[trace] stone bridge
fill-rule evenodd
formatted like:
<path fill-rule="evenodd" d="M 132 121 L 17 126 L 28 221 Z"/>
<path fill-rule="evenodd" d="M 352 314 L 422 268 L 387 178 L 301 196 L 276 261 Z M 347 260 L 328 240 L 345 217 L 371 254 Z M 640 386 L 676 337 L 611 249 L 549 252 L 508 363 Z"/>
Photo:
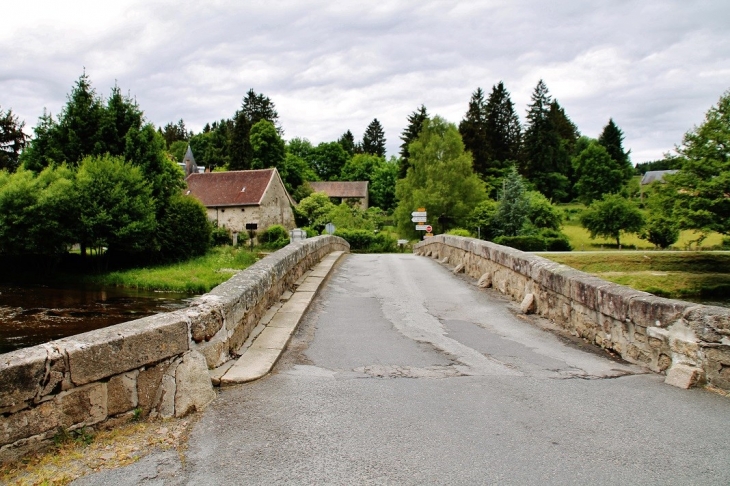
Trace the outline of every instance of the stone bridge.
<path fill-rule="evenodd" d="M 0 361 L 0 460 L 7 461 L 47 442 L 60 427 L 70 430 L 106 422 L 110 425 L 128 420 L 133 415 L 181 416 L 204 407 L 214 398 L 211 377 L 236 357 L 270 307 L 279 302 L 282 295 L 302 283 L 302 275 L 330 254 L 349 250 L 346 241 L 331 235 L 294 243 L 264 259 L 198 299 L 187 309 L 153 316 L 2 355 Z M 491 287 L 521 303 L 523 313 L 538 313 L 571 333 L 621 355 L 625 360 L 665 374 L 667 383 L 685 388 L 705 383 L 730 391 L 730 312 L 726 309 L 664 299 L 608 282 L 530 254 L 479 240 L 439 235 L 415 246 L 414 253 L 435 259 L 456 273 L 465 272 L 479 282 L 479 287 Z"/>

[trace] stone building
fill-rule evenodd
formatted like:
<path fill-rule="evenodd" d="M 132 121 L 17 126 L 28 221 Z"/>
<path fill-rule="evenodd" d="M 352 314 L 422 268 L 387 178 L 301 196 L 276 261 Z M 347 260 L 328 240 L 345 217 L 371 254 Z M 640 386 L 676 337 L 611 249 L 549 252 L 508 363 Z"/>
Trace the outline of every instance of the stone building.
<path fill-rule="evenodd" d="M 329 196 L 336 204 L 349 201 L 355 202 L 360 208 L 364 210 L 368 209 L 369 205 L 368 187 L 369 181 L 326 181 L 324 182 L 310 182 L 309 184 L 312 188 L 314 192 L 323 192 Z"/>
<path fill-rule="evenodd" d="M 276 224 L 281 225 L 288 229 L 295 228 L 295 223 L 292 207 L 295 203 L 285 188 L 278 172 L 275 168 L 257 170 L 195 173 L 186 178 L 188 188 L 185 193 L 199 199 L 206 208 L 209 219 L 216 222 L 219 227 L 224 227 L 235 233 L 245 231 L 247 223 L 256 223 L 259 231 Z"/>

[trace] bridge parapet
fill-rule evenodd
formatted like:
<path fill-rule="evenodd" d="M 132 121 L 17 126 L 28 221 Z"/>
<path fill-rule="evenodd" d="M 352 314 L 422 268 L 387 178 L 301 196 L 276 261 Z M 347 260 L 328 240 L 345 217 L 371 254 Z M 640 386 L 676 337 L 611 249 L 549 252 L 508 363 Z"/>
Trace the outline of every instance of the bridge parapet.
<path fill-rule="evenodd" d="M 440 234 L 415 245 L 414 253 L 436 259 L 462 269 L 468 274 L 520 302 L 531 301 L 530 308 L 577 336 L 617 353 L 627 361 L 645 366 L 655 372 L 666 373 L 666 383 L 685 388 L 705 383 L 730 391 L 730 309 L 663 298 L 607 281 L 538 256 L 482 240 Z"/>
<path fill-rule="evenodd" d="M 61 428 L 68 431 L 105 422 L 126 421 L 135 414 L 151 414 L 163 417 L 181 416 L 204 407 L 215 397 L 208 371 L 232 358 L 269 307 L 309 269 L 332 251 L 349 251 L 348 242 L 336 236 L 321 236 L 294 243 L 268 256 L 192 302 L 189 307 L 172 312 L 155 315 L 0 355 L 0 464 L 46 444 Z"/>

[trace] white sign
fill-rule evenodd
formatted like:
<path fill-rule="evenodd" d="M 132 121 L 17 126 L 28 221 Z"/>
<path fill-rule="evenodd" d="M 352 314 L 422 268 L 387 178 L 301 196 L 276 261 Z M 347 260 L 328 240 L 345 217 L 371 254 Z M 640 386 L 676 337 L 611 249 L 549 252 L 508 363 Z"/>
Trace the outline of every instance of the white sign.
<path fill-rule="evenodd" d="M 418 231 L 429 231 L 430 226 L 428 225 L 416 225 L 415 229 Z"/>
<path fill-rule="evenodd" d="M 425 217 L 427 216 L 427 212 L 425 211 L 416 211 L 412 212 L 412 214 L 413 217 Z"/>
<path fill-rule="evenodd" d="M 416 216 L 412 217 L 412 222 L 419 223 L 423 223 L 427 222 L 427 217 L 425 216 Z"/>
<path fill-rule="evenodd" d="M 325 232 L 331 235 L 336 231 L 335 225 L 331 223 L 327 223 L 325 226 Z"/>

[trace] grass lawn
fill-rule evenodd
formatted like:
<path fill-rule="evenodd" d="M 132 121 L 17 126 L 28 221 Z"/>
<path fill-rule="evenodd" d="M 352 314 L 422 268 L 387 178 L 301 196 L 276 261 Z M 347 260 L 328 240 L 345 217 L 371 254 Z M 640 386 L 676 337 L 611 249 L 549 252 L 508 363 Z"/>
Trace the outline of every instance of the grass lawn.
<path fill-rule="evenodd" d="M 674 298 L 726 298 L 730 293 L 730 252 L 713 252 L 709 251 L 693 252 L 665 251 L 617 251 L 549 253 L 539 254 L 544 257 L 594 275 L 606 280 L 658 295 Z"/>
<path fill-rule="evenodd" d="M 110 272 L 105 274 L 82 277 L 84 283 L 102 286 L 118 286 L 151 290 L 161 290 L 194 293 L 204 293 L 209 291 L 214 287 L 227 280 L 235 273 L 255 263 L 257 259 L 256 253 L 252 253 L 242 247 L 223 246 L 213 248 L 205 255 L 180 263 Z"/>

